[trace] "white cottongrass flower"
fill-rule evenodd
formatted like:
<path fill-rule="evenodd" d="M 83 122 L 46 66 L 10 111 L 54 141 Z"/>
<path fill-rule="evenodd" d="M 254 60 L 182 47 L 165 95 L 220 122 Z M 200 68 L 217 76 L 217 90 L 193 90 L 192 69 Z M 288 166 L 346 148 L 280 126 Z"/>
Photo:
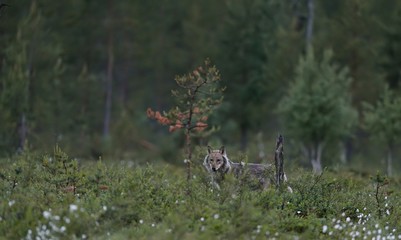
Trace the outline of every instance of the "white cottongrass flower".
<path fill-rule="evenodd" d="M 346 220 L 346 222 L 350 222 L 351 218 L 350 220 L 350 217 L 347 217 Z"/>
<path fill-rule="evenodd" d="M 202 222 L 206 221 L 205 220 L 204 217 L 201 217 L 200 220 Z"/>
<path fill-rule="evenodd" d="M 144 222 L 141 218 L 139 221 L 140 224 L 143 224 Z"/>
<path fill-rule="evenodd" d="M 15 204 L 15 200 L 12 200 L 8 202 L 9 207 L 13 206 Z"/>
<path fill-rule="evenodd" d="M 326 225 L 324 225 L 322 229 L 322 233 L 326 233 L 328 229 L 328 226 Z"/>
<path fill-rule="evenodd" d="M 74 211 L 78 210 L 78 206 L 73 204 L 70 204 L 69 209 L 70 212 L 74 212 Z"/>
<path fill-rule="evenodd" d="M 219 214 L 214 214 L 214 219 L 219 219 Z"/>
<path fill-rule="evenodd" d="M 50 218 L 52 214 L 48 211 L 44 211 L 43 213 L 43 217 L 47 219 L 49 219 Z"/>
<path fill-rule="evenodd" d="M 24 238 L 27 240 L 32 240 L 33 239 L 32 236 L 32 231 L 33 230 L 29 229 L 26 237 Z"/>

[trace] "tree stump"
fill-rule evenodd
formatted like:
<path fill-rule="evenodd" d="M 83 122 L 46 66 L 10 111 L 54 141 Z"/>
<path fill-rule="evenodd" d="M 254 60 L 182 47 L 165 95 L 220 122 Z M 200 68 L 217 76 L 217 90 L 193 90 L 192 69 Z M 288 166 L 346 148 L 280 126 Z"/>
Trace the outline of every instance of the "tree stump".
<path fill-rule="evenodd" d="M 283 145 L 283 137 L 280 133 L 276 140 L 275 157 L 275 178 L 276 188 L 279 188 L 282 184 L 284 181 L 284 171 L 283 167 L 284 163 L 284 159 L 283 150 L 284 152 Z"/>

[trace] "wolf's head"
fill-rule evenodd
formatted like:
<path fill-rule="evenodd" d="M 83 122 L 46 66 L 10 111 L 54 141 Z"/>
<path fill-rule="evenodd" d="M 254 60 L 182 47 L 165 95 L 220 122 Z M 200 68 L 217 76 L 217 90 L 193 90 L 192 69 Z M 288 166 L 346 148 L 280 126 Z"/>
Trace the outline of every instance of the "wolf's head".
<path fill-rule="evenodd" d="M 209 146 L 208 145 L 208 149 L 206 157 L 205 157 L 203 165 L 207 168 L 208 171 L 216 172 L 221 171 L 219 172 L 227 173 L 230 169 L 230 162 L 227 156 L 224 146 L 223 146 L 218 150 L 214 150 Z"/>

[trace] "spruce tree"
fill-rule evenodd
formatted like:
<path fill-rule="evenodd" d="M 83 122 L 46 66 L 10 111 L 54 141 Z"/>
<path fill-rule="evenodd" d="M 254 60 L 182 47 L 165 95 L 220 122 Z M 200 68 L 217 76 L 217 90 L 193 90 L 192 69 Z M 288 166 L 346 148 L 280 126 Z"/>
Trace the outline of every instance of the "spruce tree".
<path fill-rule="evenodd" d="M 397 95 L 393 91 L 386 87 L 383 92 L 380 101 L 379 99 L 375 105 L 364 103 L 364 118 L 365 122 L 364 126 L 367 131 L 371 133 L 373 137 L 379 141 L 385 143 L 387 150 L 387 156 L 386 167 L 387 175 L 392 176 L 392 169 L 393 155 L 395 147 L 395 144 L 399 142 L 401 138 L 401 96 Z"/>
<path fill-rule="evenodd" d="M 314 172 L 318 173 L 322 171 L 322 153 L 328 141 L 336 141 L 349 134 L 357 119 L 357 113 L 351 105 L 351 100 L 348 90 L 351 83 L 347 68 L 342 68 L 335 64 L 331 61 L 333 54 L 331 50 L 326 50 L 321 61 L 315 58 L 313 51 L 310 49 L 305 56 L 301 57 L 296 70 L 296 75 L 294 81 L 290 85 L 287 94 L 281 101 L 278 107 L 278 111 L 282 116 L 284 120 L 284 126 L 288 135 L 297 140 L 300 144 L 306 156 L 311 162 Z"/>

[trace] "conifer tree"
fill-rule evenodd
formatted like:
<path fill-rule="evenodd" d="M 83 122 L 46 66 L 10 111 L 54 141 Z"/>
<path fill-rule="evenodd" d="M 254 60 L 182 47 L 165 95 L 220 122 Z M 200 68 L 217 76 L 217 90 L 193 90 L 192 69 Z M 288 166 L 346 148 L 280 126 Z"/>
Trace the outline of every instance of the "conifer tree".
<path fill-rule="evenodd" d="M 348 69 L 339 67 L 331 62 L 333 53 L 329 50 L 325 51 L 322 60 L 316 60 L 312 49 L 310 49 L 305 56 L 300 58 L 299 63 L 296 69 L 296 76 L 289 88 L 287 94 L 280 102 L 278 108 L 278 112 L 282 114 L 284 121 L 284 126 L 288 134 L 299 142 L 306 156 L 311 162 L 314 172 L 318 173 L 322 171 L 322 153 L 327 142 L 331 140 L 338 140 L 342 137 L 349 135 L 352 128 L 356 122 L 357 114 L 351 105 L 351 100 L 348 90 L 351 83 L 351 79 L 348 75 Z"/>
<path fill-rule="evenodd" d="M 212 65 L 209 60 L 206 60 L 203 65 L 189 73 L 175 78 L 175 81 L 178 85 L 177 89 L 172 90 L 172 94 L 177 102 L 177 106 L 172 108 L 167 112 L 161 113 L 157 110 L 156 112 L 149 108 L 147 110 L 147 115 L 149 118 L 157 120 L 160 124 L 169 126 L 169 131 L 173 132 L 181 129 L 184 130 L 185 140 L 186 159 L 184 161 L 187 166 L 187 180 L 191 180 L 192 150 L 192 138 L 210 126 L 207 123 L 208 119 L 211 114 L 221 103 L 223 99 L 223 93 L 225 88 L 219 86 L 220 78 L 220 74 L 216 67 Z"/>
<path fill-rule="evenodd" d="M 221 48 L 223 53 L 221 57 L 223 62 L 222 71 L 229 87 L 226 94 L 227 98 L 227 116 L 233 119 L 239 126 L 241 148 L 244 149 L 247 145 L 249 131 L 253 129 L 258 128 L 265 122 L 266 96 L 272 91 L 271 86 L 272 82 L 267 73 L 267 68 L 269 60 L 269 51 L 272 50 L 272 37 L 275 27 L 272 13 L 277 7 L 273 1 L 262 1 L 258 0 L 246 1 L 241 0 L 230 2 L 227 6 L 229 14 L 222 30 L 222 44 Z"/>
<path fill-rule="evenodd" d="M 371 133 L 374 138 L 382 142 L 386 145 L 387 151 L 386 171 L 388 176 L 392 176 L 392 168 L 393 156 L 395 148 L 395 144 L 401 140 L 401 97 L 395 94 L 394 91 L 390 90 L 389 87 L 385 87 L 380 100 L 379 99 L 375 105 L 364 103 L 364 116 L 365 124 L 364 126 L 366 130 Z"/>

